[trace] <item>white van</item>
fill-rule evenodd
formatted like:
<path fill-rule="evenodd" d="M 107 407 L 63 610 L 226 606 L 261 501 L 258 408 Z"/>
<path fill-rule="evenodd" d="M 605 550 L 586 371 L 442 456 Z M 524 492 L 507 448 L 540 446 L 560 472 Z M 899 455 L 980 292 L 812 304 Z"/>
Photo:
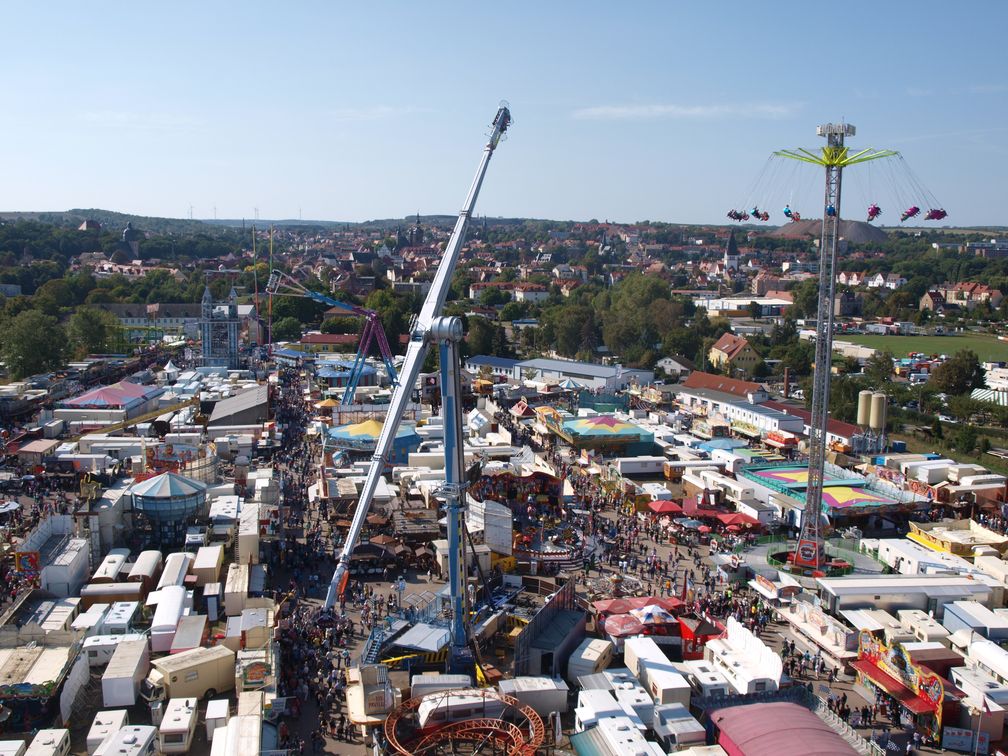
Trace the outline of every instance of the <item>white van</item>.
<path fill-rule="evenodd" d="M 186 753 L 191 749 L 198 717 L 197 698 L 173 698 L 168 703 L 162 720 L 159 726 L 158 745 L 161 753 Z"/>
<path fill-rule="evenodd" d="M 4 740 L 0 742 L 0 756 L 22 756 L 26 753 L 27 747 L 23 740 Z"/>
<path fill-rule="evenodd" d="M 67 756 L 70 752 L 70 733 L 68 729 L 43 729 L 38 732 L 25 752 L 25 756 Z"/>

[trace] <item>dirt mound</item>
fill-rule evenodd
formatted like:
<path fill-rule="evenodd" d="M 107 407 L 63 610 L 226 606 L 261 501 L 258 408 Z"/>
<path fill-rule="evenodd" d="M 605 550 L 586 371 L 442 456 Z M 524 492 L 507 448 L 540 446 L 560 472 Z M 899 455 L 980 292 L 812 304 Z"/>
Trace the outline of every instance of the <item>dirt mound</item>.
<path fill-rule="evenodd" d="M 884 242 L 887 238 L 886 232 L 866 222 L 840 219 L 840 236 L 853 244 L 874 243 Z M 769 236 L 781 238 L 802 238 L 806 237 L 817 238 L 821 236 L 822 219 L 811 219 L 788 223 L 771 232 Z"/>

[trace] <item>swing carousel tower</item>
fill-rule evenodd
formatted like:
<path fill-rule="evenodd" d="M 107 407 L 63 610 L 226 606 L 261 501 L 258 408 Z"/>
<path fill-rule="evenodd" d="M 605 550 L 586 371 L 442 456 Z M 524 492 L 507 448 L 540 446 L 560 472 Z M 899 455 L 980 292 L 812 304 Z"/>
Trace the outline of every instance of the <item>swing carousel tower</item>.
<path fill-rule="evenodd" d="M 821 533 L 823 483 L 827 435 L 834 321 L 834 302 L 836 290 L 836 266 L 839 230 L 842 171 L 845 167 L 899 154 L 893 151 L 866 149 L 850 154 L 843 140 L 855 135 L 855 126 L 845 123 L 829 123 L 817 127 L 817 135 L 826 139 L 827 143 L 819 152 L 803 149 L 777 151 L 775 155 L 825 167 L 825 193 L 820 243 L 819 292 L 817 309 L 815 355 L 811 417 L 809 432 L 809 473 L 800 533 L 793 557 L 793 568 L 805 572 L 819 572 L 826 561 Z"/>

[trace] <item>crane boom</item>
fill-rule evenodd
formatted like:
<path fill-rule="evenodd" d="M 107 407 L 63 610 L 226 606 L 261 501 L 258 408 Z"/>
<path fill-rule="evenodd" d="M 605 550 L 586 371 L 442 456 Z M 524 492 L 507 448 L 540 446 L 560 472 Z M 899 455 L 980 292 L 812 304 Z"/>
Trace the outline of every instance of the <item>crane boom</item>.
<path fill-rule="evenodd" d="M 328 610 L 334 606 L 343 590 L 351 556 L 357 544 L 376 489 L 412 391 L 430 345 L 430 328 L 441 312 L 464 239 L 468 223 L 482 184 L 491 157 L 511 121 L 509 107 L 501 106 L 494 120 L 491 134 L 447 246 L 419 315 L 412 325 L 409 342 L 398 382 L 395 386 L 385 421 L 381 430 L 361 492 L 356 510 L 328 590 L 324 606 Z"/>
<path fill-rule="evenodd" d="M 345 303 L 321 293 L 310 290 L 285 273 L 276 270 L 271 273 L 265 290 L 271 295 L 280 294 L 304 297 L 333 308 L 339 309 L 351 315 L 362 317 L 366 321 L 359 340 L 357 353 L 341 402 L 342 406 L 352 403 L 372 341 L 376 341 L 392 386 L 397 382 L 398 376 L 394 366 L 393 357 L 383 328 L 376 312 L 366 308 Z"/>

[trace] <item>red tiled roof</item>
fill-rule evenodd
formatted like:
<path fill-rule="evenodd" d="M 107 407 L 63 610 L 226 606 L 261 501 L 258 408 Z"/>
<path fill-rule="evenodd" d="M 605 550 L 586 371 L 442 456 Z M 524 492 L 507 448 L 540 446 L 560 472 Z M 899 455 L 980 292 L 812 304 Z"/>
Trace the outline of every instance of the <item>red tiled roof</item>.
<path fill-rule="evenodd" d="M 723 352 L 729 360 L 733 359 L 747 347 L 748 343 L 745 338 L 736 336 L 731 333 L 724 333 L 713 346 L 713 348 Z"/>
<path fill-rule="evenodd" d="M 355 334 L 337 334 L 307 333 L 300 340 L 301 344 L 322 345 L 354 345 L 359 341 L 359 336 Z"/>
<path fill-rule="evenodd" d="M 752 382 L 729 378 L 724 376 L 711 374 L 699 371 L 693 371 L 681 385 L 686 388 L 714 390 L 744 398 L 749 394 L 764 389 L 760 384 Z"/>

